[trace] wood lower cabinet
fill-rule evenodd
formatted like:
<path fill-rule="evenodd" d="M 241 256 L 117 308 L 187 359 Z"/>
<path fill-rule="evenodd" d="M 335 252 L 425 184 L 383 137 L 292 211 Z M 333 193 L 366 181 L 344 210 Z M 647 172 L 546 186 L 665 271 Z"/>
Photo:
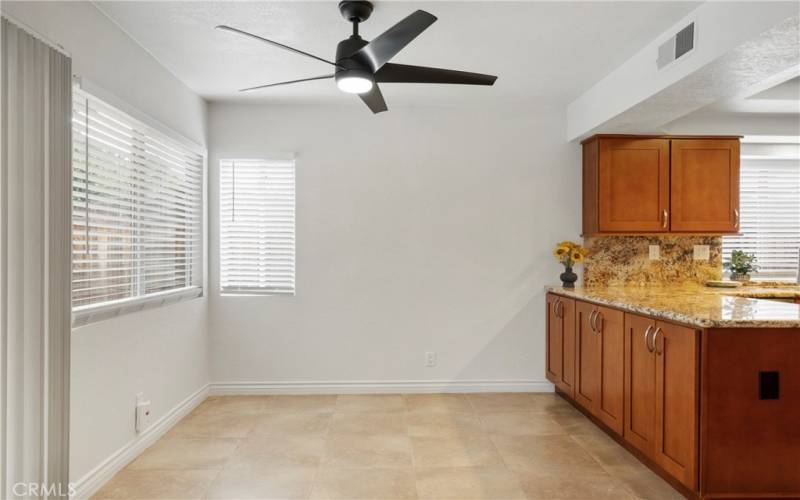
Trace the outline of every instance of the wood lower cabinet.
<path fill-rule="evenodd" d="M 575 300 L 558 296 L 553 294 L 547 294 L 547 344 L 546 377 L 561 391 L 571 396 L 574 394 L 575 372 Z"/>
<path fill-rule="evenodd" d="M 661 466 L 667 472 L 693 491 L 697 488 L 698 412 L 698 335 L 696 330 L 632 314 L 625 314 L 625 385 L 626 389 L 624 438 L 630 443 Z"/>
<path fill-rule="evenodd" d="M 576 361 L 577 369 L 575 389 L 575 401 L 589 411 L 621 436 L 623 432 L 624 400 L 624 317 L 622 311 L 578 301 L 575 307 L 576 313 Z"/>
<path fill-rule="evenodd" d="M 694 328 L 554 294 L 548 294 L 548 378 L 556 384 L 557 390 L 576 404 L 588 416 L 688 498 L 716 499 L 727 498 L 800 498 L 800 369 L 795 353 L 800 352 L 800 328 Z M 574 375 L 571 385 L 563 380 Z"/>
<path fill-rule="evenodd" d="M 632 314 L 625 314 L 625 382 L 624 437 L 626 441 L 648 456 L 652 456 L 655 449 L 656 403 L 656 365 L 655 354 L 650 345 L 651 338 L 656 326 L 655 321 L 649 318 Z"/>
<path fill-rule="evenodd" d="M 699 411 L 698 389 L 699 339 L 698 332 L 694 329 L 658 321 L 651 342 L 655 355 L 655 389 L 655 443 L 654 458 L 661 467 L 692 490 L 697 490 L 698 419 Z"/>

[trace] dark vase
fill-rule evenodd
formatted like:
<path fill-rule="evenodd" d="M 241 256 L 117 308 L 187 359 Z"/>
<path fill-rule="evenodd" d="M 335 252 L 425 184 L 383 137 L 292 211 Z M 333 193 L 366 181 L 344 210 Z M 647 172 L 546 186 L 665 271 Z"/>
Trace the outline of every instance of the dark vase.
<path fill-rule="evenodd" d="M 564 272 L 560 274 L 560 278 L 562 282 L 562 286 L 569 288 L 574 288 L 576 282 L 578 277 L 577 274 L 572 271 L 572 267 L 566 267 Z"/>

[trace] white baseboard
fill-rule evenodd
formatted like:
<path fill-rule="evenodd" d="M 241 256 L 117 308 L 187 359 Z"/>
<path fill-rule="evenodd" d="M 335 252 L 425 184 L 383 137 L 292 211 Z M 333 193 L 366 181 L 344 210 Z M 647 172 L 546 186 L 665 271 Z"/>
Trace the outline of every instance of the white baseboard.
<path fill-rule="evenodd" d="M 553 384 L 545 380 L 465 380 L 461 381 L 439 380 L 430 381 L 408 380 L 393 380 L 391 381 L 285 381 L 263 382 L 218 382 L 209 384 L 210 395 L 327 394 L 365 394 L 388 393 L 440 393 L 444 392 L 457 393 L 503 392 L 554 392 Z"/>
<path fill-rule="evenodd" d="M 209 385 L 202 387 L 177 405 L 155 422 L 148 428 L 85 475 L 75 483 L 75 494 L 70 498 L 77 499 L 88 499 L 119 471 L 136 458 L 147 448 L 153 444 L 181 419 L 206 399 L 209 393 Z"/>

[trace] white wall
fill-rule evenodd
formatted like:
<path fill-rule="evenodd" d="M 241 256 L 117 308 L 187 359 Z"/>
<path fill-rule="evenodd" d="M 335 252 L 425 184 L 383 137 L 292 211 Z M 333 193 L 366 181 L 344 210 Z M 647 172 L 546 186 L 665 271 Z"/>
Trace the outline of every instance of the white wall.
<path fill-rule="evenodd" d="M 375 117 L 357 103 L 344 107 L 288 107 L 213 103 L 209 105 L 210 180 L 210 264 L 216 277 L 218 240 L 217 169 L 220 158 L 257 158 L 285 152 L 297 153 L 297 295 L 293 297 L 219 297 L 217 282 L 211 282 L 211 317 L 212 383 L 258 382 L 282 384 L 312 381 L 310 391 L 320 391 L 318 381 L 510 381 L 521 388 L 544 388 L 544 284 L 555 282 L 560 271 L 550 253 L 555 240 L 577 237 L 579 230 L 579 147 L 565 142 L 564 109 L 472 110 L 396 108 Z M 438 351 L 438 367 L 424 368 L 424 351 Z M 329 388 L 332 392 L 353 388 L 347 385 Z"/>
<path fill-rule="evenodd" d="M 207 319 L 206 299 L 196 299 L 189 302 L 129 315 L 79 328 L 73 332 L 71 364 L 71 480 L 76 481 L 135 438 L 133 414 L 136 392 L 144 392 L 152 400 L 154 417 L 159 418 L 208 382 Z M 51 41 L 63 46 L 72 57 L 74 73 L 109 92 L 136 109 L 201 145 L 206 143 L 206 104 L 159 64 L 89 2 L 3 2 L 2 10 L 14 20 L 21 22 Z"/>

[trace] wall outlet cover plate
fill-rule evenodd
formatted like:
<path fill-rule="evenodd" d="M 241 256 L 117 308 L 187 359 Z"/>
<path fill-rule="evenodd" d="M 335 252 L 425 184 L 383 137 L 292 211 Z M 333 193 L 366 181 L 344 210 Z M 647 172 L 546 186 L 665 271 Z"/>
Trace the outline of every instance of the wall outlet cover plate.
<path fill-rule="evenodd" d="M 693 250 L 693 260 L 701 260 L 706 261 L 710 260 L 710 245 L 694 245 Z"/>

